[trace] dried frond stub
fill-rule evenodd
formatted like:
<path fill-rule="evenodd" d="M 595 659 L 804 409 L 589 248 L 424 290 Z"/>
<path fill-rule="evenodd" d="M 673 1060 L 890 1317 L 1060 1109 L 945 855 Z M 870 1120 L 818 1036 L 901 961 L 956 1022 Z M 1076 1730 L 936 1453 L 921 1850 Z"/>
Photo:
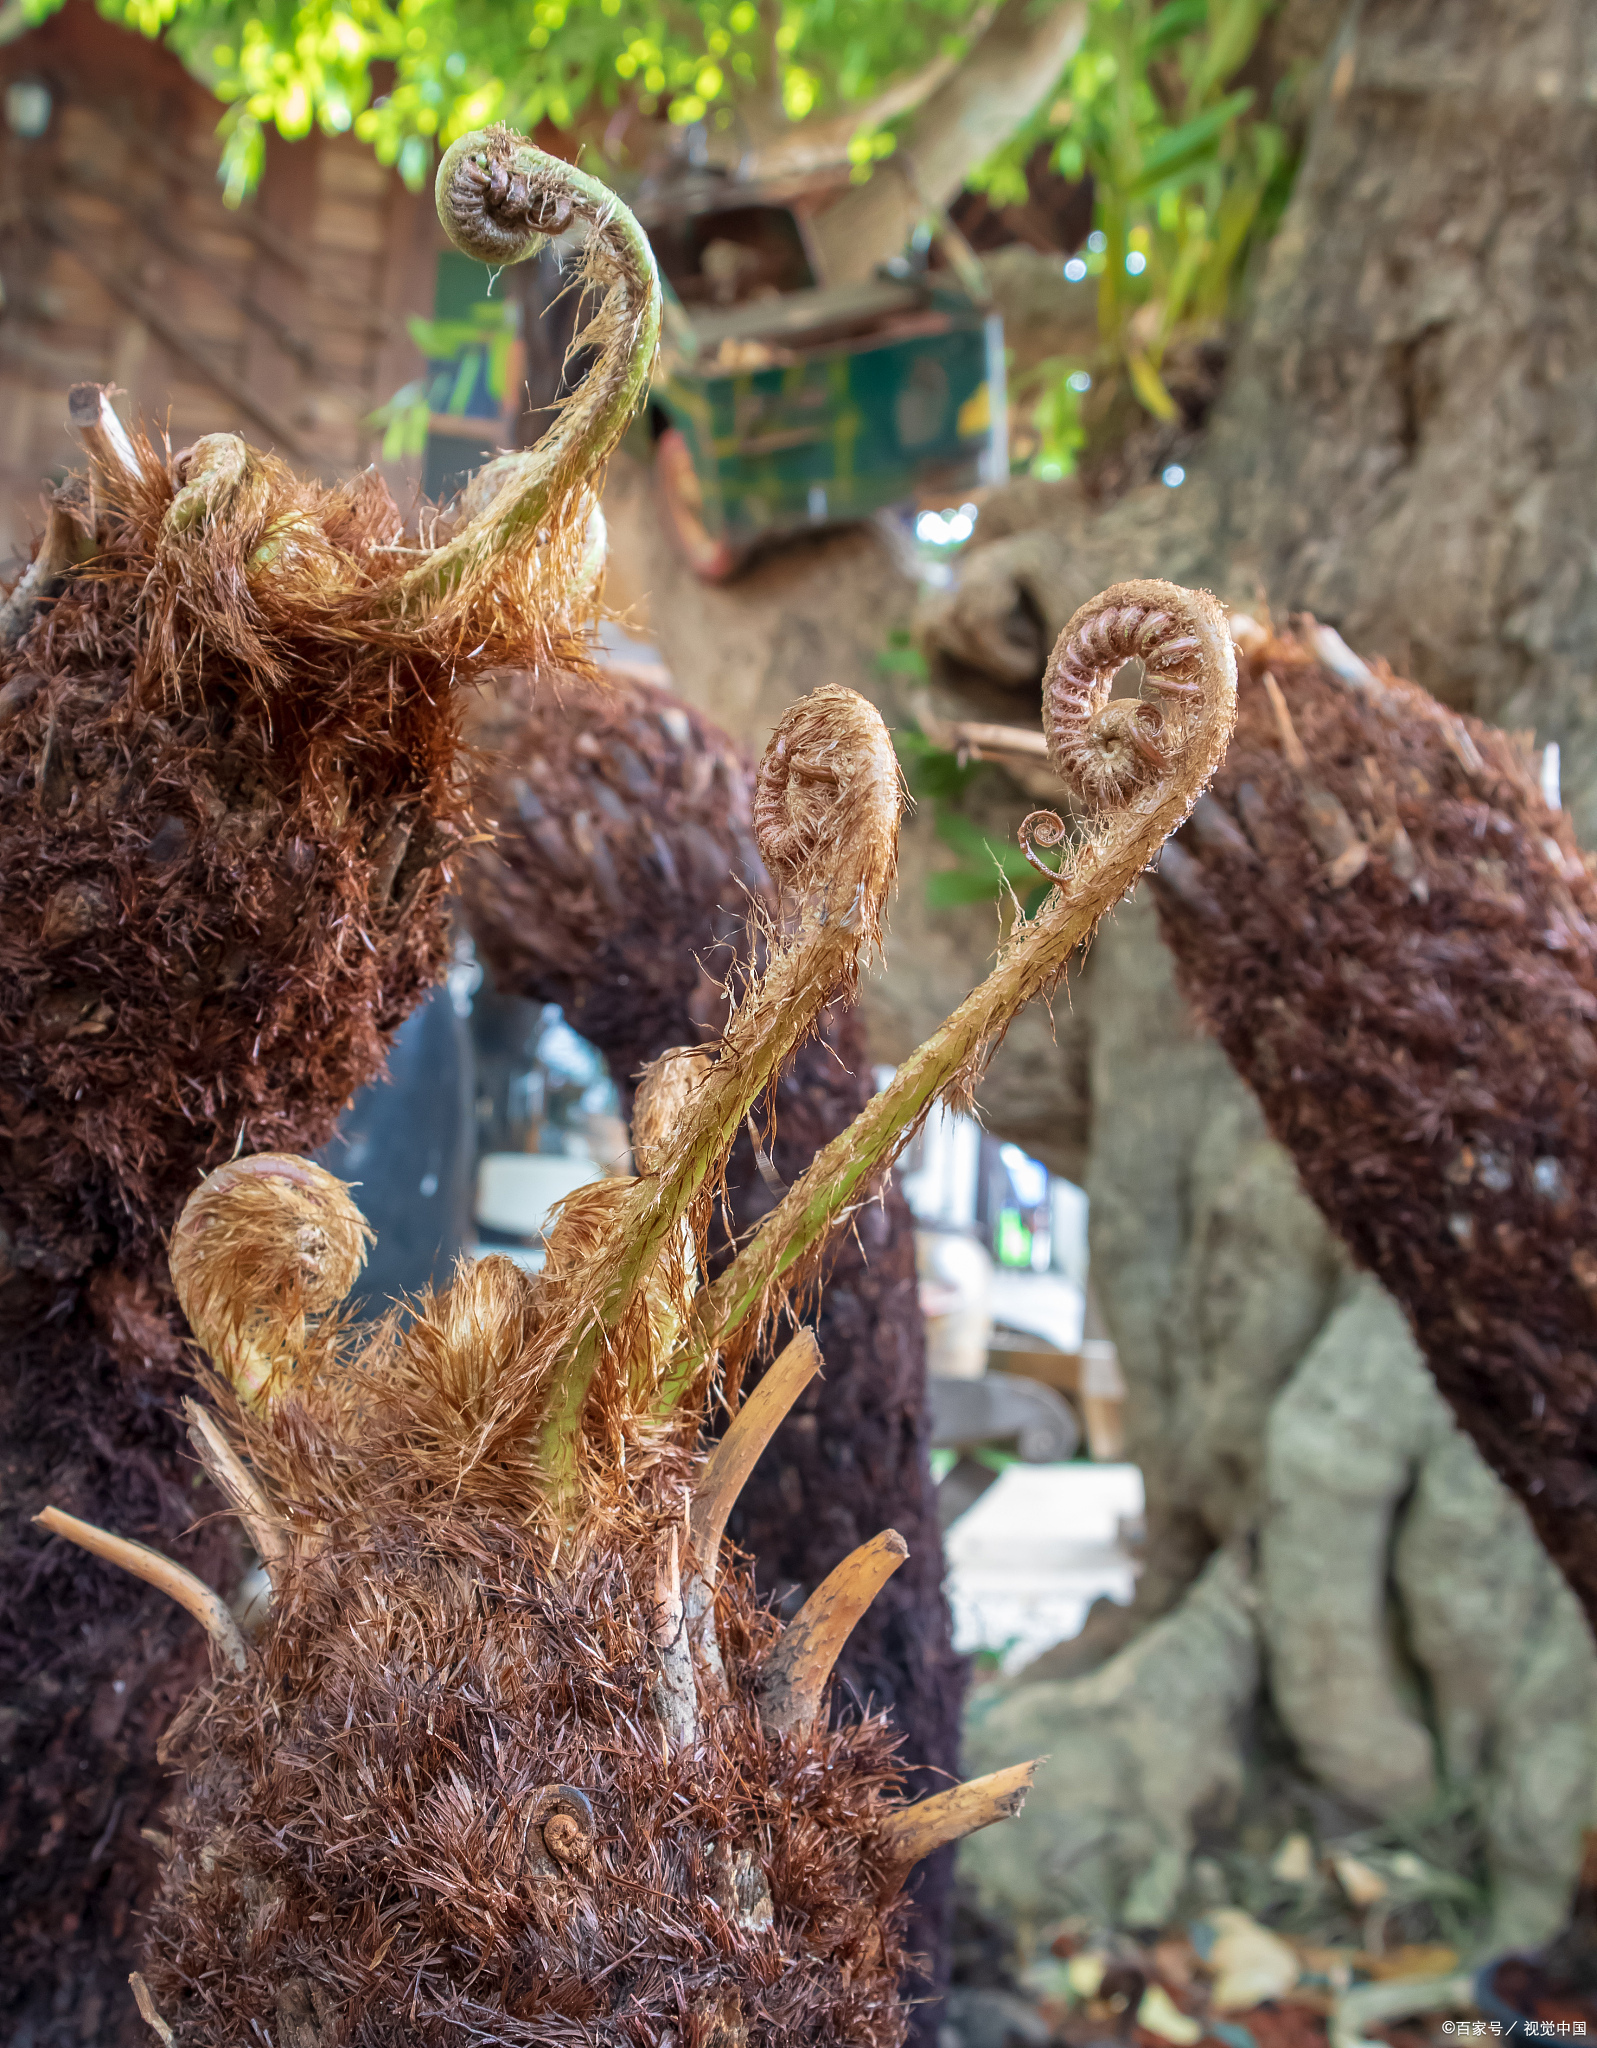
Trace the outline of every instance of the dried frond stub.
<path fill-rule="evenodd" d="M 140 1579 L 156 1586 L 198 1619 L 210 1639 L 214 1657 L 224 1666 L 242 1673 L 246 1663 L 244 1643 L 233 1616 L 219 1596 L 187 1570 L 144 1545 L 119 1536 L 50 1506 L 34 1517 L 42 1527 Z"/>

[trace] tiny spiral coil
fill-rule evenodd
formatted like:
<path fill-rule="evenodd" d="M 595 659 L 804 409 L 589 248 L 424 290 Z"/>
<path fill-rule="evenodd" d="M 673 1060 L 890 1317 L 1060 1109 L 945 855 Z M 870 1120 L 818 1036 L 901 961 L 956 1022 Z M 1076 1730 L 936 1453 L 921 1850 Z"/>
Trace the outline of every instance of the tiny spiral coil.
<path fill-rule="evenodd" d="M 1043 714 L 1050 764 L 1084 806 L 1094 811 L 1118 806 L 1167 775 L 1185 737 L 1185 711 L 1201 702 L 1205 637 L 1194 611 L 1201 606 L 1220 614 L 1213 598 L 1167 583 L 1149 580 L 1115 585 L 1075 613 L 1056 644 L 1043 679 Z M 1153 697 L 1108 701 L 1116 671 L 1131 658 L 1141 658 L 1145 668 L 1144 687 Z"/>
<path fill-rule="evenodd" d="M 565 167 L 506 128 L 498 127 L 483 131 L 469 151 L 446 156 L 438 178 L 437 203 L 441 219 L 457 247 L 492 267 L 514 263 L 536 253 L 548 237 L 559 234 L 571 225 L 575 211 L 572 196 L 557 185 Z"/>
<path fill-rule="evenodd" d="M 826 685 L 800 700 L 785 713 L 763 755 L 757 775 L 753 807 L 754 834 L 762 857 L 778 887 L 802 896 L 821 890 L 830 903 L 852 898 L 863 925 L 873 928 L 895 868 L 901 801 L 897 763 L 884 722 L 869 701 L 847 688 Z"/>
<path fill-rule="evenodd" d="M 579 1869 L 591 1860 L 596 1837 L 596 1821 L 591 1801 L 578 1787 L 553 1783 L 534 1790 L 524 1812 L 529 1831 L 529 1846 L 534 1866 L 543 1868 L 545 1874 Z"/>
<path fill-rule="evenodd" d="M 168 1258 L 175 1291 L 197 1339 L 246 1402 L 264 1402 L 303 1339 L 306 1316 L 323 1314 L 344 1299 L 363 1265 L 372 1234 L 343 1181 L 308 1161 L 289 1155 L 262 1154 L 229 1162 L 208 1174 L 188 1200 L 173 1231 Z"/>
<path fill-rule="evenodd" d="M 1024 857 L 1034 870 L 1053 883 L 1061 879 L 1061 870 L 1050 866 L 1041 858 L 1037 848 L 1061 848 L 1069 838 L 1070 828 L 1056 812 L 1040 809 L 1027 814 L 1018 828 L 1019 845 Z"/>

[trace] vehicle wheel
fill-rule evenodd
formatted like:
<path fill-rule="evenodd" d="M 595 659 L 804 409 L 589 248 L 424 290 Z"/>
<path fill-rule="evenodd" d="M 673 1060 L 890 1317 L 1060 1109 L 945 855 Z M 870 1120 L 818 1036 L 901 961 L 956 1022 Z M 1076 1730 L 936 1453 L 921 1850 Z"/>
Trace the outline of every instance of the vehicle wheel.
<path fill-rule="evenodd" d="M 734 575 L 745 561 L 745 551 L 710 533 L 703 520 L 703 492 L 686 439 L 678 429 L 668 427 L 656 442 L 654 472 L 661 508 L 678 552 L 695 576 L 708 583 L 722 583 Z"/>

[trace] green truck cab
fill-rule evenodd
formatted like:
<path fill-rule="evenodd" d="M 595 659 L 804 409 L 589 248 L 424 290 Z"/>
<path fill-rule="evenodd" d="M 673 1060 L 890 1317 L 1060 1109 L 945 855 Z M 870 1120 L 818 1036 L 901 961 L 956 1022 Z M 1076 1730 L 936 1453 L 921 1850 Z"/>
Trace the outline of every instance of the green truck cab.
<path fill-rule="evenodd" d="M 634 445 L 651 441 L 662 508 L 688 565 L 708 580 L 724 580 L 763 542 L 868 516 L 889 505 L 936 496 L 957 502 L 975 485 L 1008 475 L 1003 326 L 986 295 L 978 264 L 950 232 L 863 282 L 822 285 L 800 206 L 787 196 L 701 175 L 639 200 L 637 209 L 659 260 L 666 297 L 661 362 Z"/>

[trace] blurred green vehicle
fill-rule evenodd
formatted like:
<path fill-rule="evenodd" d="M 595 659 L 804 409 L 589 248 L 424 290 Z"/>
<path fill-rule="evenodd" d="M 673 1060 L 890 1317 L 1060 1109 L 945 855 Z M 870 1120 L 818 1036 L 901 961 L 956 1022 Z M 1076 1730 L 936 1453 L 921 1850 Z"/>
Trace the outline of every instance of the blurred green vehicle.
<path fill-rule="evenodd" d="M 957 500 L 973 487 L 1008 475 L 1002 322 L 987 298 L 978 263 L 950 232 L 858 284 L 820 285 L 799 196 L 783 196 L 700 173 L 636 204 L 658 258 L 667 299 L 661 364 L 633 445 L 651 437 L 661 506 L 687 564 L 708 581 L 727 578 L 765 541 L 864 517 L 907 500 Z"/>

